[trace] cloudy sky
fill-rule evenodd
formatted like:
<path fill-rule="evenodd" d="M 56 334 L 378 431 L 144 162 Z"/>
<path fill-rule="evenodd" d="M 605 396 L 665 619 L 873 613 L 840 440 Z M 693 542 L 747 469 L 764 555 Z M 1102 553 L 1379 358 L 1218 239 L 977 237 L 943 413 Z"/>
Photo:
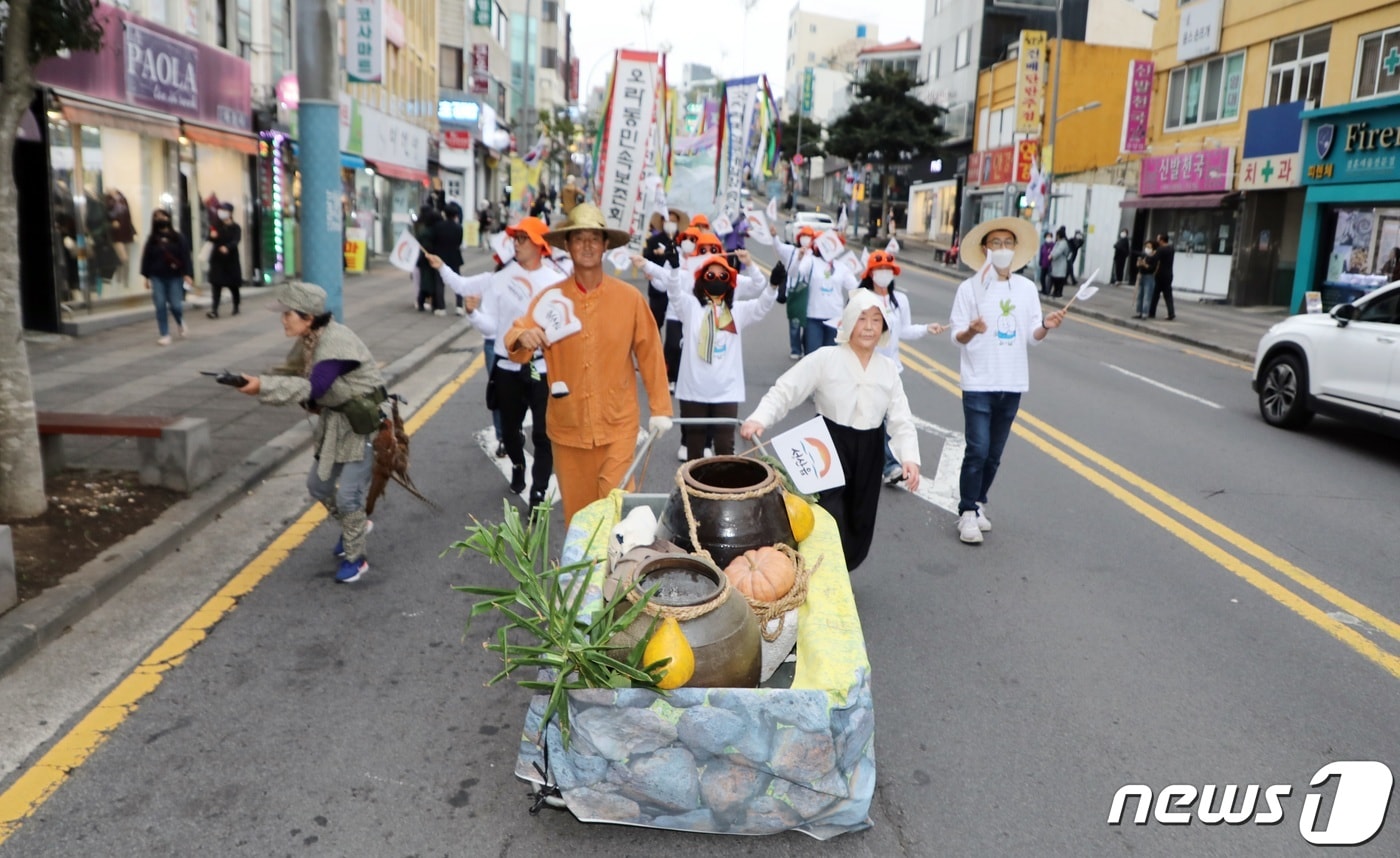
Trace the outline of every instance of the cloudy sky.
<path fill-rule="evenodd" d="M 663 42 L 671 45 L 667 67 L 675 71 L 667 76 L 678 81 L 683 63 L 709 64 L 722 78 L 766 72 L 775 94 L 784 91 L 787 17 L 798 0 L 758 0 L 748 14 L 746 28 L 743 0 L 578 0 L 565 0 L 565 9 L 572 15 L 573 37 L 580 64 L 580 86 L 584 93 L 604 82 L 613 50 L 624 47 L 657 50 Z M 800 5 L 805 11 L 856 20 L 865 18 L 878 26 L 878 38 L 883 44 L 910 38 L 921 41 L 925 3 L 920 0 L 801 0 Z M 648 4 L 653 7 L 649 28 L 642 11 Z"/>

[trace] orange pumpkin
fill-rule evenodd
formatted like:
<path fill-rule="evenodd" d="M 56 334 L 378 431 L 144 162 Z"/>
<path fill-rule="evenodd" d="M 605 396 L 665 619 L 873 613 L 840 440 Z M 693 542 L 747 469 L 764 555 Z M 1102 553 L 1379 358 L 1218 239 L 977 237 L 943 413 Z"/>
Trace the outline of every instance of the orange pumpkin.
<path fill-rule="evenodd" d="M 792 559 L 780 550 L 767 546 L 754 550 L 749 550 L 732 561 L 724 571 L 730 582 L 740 592 L 752 599 L 768 602 L 774 601 L 786 595 L 794 585 L 796 572 Z"/>

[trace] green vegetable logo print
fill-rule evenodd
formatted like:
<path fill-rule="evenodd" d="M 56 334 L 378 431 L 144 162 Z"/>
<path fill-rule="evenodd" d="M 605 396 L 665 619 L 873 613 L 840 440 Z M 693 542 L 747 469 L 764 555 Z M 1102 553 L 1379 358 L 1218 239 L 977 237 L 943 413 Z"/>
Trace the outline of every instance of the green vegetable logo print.
<path fill-rule="evenodd" d="M 1012 314 L 1015 308 L 1010 299 L 1003 299 L 1000 303 L 1001 314 L 997 320 L 997 340 L 1003 344 L 1010 345 L 1017 335 L 1015 318 Z"/>

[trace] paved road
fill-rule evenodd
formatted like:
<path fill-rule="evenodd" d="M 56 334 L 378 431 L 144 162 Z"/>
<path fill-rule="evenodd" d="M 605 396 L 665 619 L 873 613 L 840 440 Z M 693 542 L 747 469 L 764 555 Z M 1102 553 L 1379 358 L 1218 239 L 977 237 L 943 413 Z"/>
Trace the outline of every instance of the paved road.
<path fill-rule="evenodd" d="M 798 834 L 742 840 L 582 824 L 563 812 L 528 817 L 523 787 L 511 775 L 526 693 L 511 686 L 481 687 L 496 666 L 478 647 L 490 624 L 462 633 L 469 601 L 449 585 L 502 579 L 499 572 L 445 550 L 470 517 L 498 517 L 506 481 L 473 440 L 486 421 L 473 352 L 442 355 L 407 384 L 416 403 L 454 379 L 464 382 L 415 434 L 414 475 L 443 511 L 439 515 L 398 494 L 376 517 L 371 576 L 351 588 L 332 585 L 331 530 L 303 517 L 299 462 L 154 571 L 144 591 L 94 614 L 63 641 L 0 682 L 6 803 L 23 787 L 49 782 L 47 764 L 80 766 L 0 847 L 1 855 L 536 855 L 566 847 L 579 856 L 649 855 L 680 850 L 699 856 L 807 854 L 813 847 L 833 856 L 1305 855 L 1316 850 L 1299 833 L 1306 793 L 1320 792 L 1326 817 L 1338 780 L 1313 790 L 1308 779 L 1333 760 L 1373 760 L 1400 766 L 1400 734 L 1393 719 L 1400 676 L 1395 516 L 1400 489 L 1400 455 L 1392 442 L 1320 420 L 1303 435 L 1270 430 L 1258 419 L 1243 364 L 1077 318 L 1033 351 L 1032 386 L 991 500 L 994 529 L 981 548 L 957 543 L 951 512 L 902 490 L 883 493 L 877 548 L 853 581 L 873 668 L 879 774 L 872 829 L 816 847 Z M 1113 795 L 1122 785 L 1288 784 L 1281 825 L 1106 824 Z M 954 347 L 946 336 L 913 344 L 904 373 L 929 475 L 961 426 Z M 272 550 L 241 574 L 237 606 L 185 655 L 146 654 L 191 611 L 268 545 Z M 788 365 L 784 321 L 776 311 L 748 341 L 751 400 Z M 908 268 L 901 280 L 919 320 L 947 319 L 953 284 Z M 134 710 L 92 706 L 119 681 L 153 689 Z M 1393 855 L 1400 851 L 1400 823 L 1393 823 L 1356 854 Z M 672 461 L 653 459 L 648 487 L 666 485 Z M 110 731 L 88 758 L 89 730 Z"/>

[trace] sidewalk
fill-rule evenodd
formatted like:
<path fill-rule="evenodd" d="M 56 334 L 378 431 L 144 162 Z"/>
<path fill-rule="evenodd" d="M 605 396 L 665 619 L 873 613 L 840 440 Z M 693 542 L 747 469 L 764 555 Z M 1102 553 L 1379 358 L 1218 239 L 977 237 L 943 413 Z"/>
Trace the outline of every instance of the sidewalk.
<path fill-rule="evenodd" d="M 190 335 L 165 348 L 158 345 L 153 308 L 149 320 L 75 338 L 43 334 L 26 335 L 36 402 L 40 410 L 202 417 L 210 420 L 214 479 L 169 509 L 154 523 L 65 578 L 62 583 L 0 616 L 0 675 L 57 635 L 181 543 L 289 458 L 302 454 L 310 440 L 311 424 L 299 409 L 262 407 L 257 400 L 218 385 L 198 371 L 225 369 L 256 373 L 282 362 L 290 346 L 277 315 L 266 310 L 273 302 L 271 288 L 244 288 L 241 314 L 210 320 L 200 308 L 185 315 Z M 414 310 L 416 292 L 407 274 L 386 264 L 365 275 L 344 278 L 345 321 L 360 336 L 379 361 L 390 388 L 442 351 L 480 347 L 481 341 L 468 321 L 455 315 L 450 291 L 446 318 Z M 65 452 L 69 467 L 135 469 L 139 460 L 133 439 L 65 437 Z M 491 257 L 481 250 L 469 250 L 464 275 L 490 269 Z"/>

